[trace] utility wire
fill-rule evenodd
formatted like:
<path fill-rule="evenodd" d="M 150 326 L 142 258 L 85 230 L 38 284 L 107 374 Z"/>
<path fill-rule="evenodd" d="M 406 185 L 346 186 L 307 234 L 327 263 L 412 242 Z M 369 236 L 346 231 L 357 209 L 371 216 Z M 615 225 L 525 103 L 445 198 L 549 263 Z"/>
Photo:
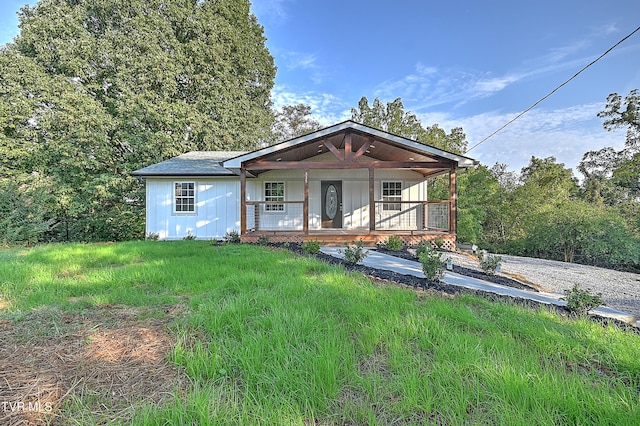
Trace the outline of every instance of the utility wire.
<path fill-rule="evenodd" d="M 465 154 L 474 149 L 504 129 L 552 95 L 588 68 L 593 65 L 601 59 L 619 45 L 625 41 L 638 31 L 640 31 L 640 26 L 635 30 L 619 41 L 590 63 L 581 69 L 571 77 L 565 81 L 539 100 L 498 129 L 474 145 L 465 152 Z"/>

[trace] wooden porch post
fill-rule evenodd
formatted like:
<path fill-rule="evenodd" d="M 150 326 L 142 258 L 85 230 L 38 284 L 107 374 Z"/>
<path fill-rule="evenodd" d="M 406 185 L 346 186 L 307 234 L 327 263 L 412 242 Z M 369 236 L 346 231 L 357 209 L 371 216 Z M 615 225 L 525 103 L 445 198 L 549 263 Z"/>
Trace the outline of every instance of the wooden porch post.
<path fill-rule="evenodd" d="M 454 235 L 458 234 L 457 233 L 457 185 L 456 170 L 455 168 L 451 168 L 449 175 L 449 232 Z"/>
<path fill-rule="evenodd" d="M 243 235 L 246 233 L 247 222 L 246 201 L 246 169 L 243 167 L 241 167 L 240 174 L 240 210 L 241 208 L 240 215 L 240 234 Z"/>
<path fill-rule="evenodd" d="M 375 223 L 375 205 L 374 182 L 374 168 L 370 166 L 369 171 L 369 209 L 370 215 L 369 219 L 370 223 L 369 228 L 370 232 L 376 230 Z"/>
<path fill-rule="evenodd" d="M 309 185 L 308 178 L 309 170 L 304 168 L 304 193 L 303 216 L 303 232 L 308 235 L 309 227 Z"/>

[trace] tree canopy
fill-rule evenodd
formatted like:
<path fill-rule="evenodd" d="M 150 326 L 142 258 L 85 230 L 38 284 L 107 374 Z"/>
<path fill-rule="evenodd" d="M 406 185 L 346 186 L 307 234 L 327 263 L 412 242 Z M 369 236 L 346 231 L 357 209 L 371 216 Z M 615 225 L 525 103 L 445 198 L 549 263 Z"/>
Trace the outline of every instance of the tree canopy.
<path fill-rule="evenodd" d="M 370 107 L 367 97 L 362 97 L 358 103 L 358 107 L 351 110 L 352 120 L 360 123 L 442 149 L 451 152 L 461 154 L 466 151 L 467 145 L 466 136 L 462 128 L 456 127 L 448 134 L 436 124 L 424 128 L 421 122 L 414 113 L 405 110 L 401 98 L 396 99 L 384 105 L 377 97 Z"/>
<path fill-rule="evenodd" d="M 20 14 L 20 33 L 14 43 L 4 46 L 0 54 L 0 188 L 25 198 L 20 204 L 28 205 L 36 187 L 46 186 L 57 202 L 42 213 L 42 224 L 50 225 L 37 228 L 40 236 L 56 240 L 126 239 L 142 235 L 143 188 L 128 175 L 133 170 L 191 150 L 253 149 L 268 134 L 273 118 L 270 95 L 275 75 L 274 61 L 265 45 L 263 29 L 250 12 L 249 0 L 41 0 L 35 7 L 23 7 Z M 15 181 L 30 186 L 30 191 L 15 191 Z"/>

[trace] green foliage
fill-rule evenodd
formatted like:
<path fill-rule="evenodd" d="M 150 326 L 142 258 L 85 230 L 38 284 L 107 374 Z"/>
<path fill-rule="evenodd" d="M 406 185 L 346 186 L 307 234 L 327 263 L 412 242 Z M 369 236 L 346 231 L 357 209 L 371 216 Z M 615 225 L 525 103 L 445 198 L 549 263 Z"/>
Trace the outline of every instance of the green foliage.
<path fill-rule="evenodd" d="M 48 217 L 46 205 L 55 202 L 49 192 L 48 185 L 36 176 L 31 176 L 21 182 L 17 182 L 7 179 L 0 179 L 0 244 L 32 244 L 44 239 L 47 233 L 51 231 L 55 225 L 54 219 Z"/>
<path fill-rule="evenodd" d="M 181 239 L 183 240 L 188 240 L 186 241 L 195 240 L 197 239 L 197 236 L 193 234 L 189 231 L 188 231 L 186 235 Z"/>
<path fill-rule="evenodd" d="M 357 241 L 354 241 L 352 245 L 348 244 L 346 245 L 344 250 L 339 250 L 339 253 L 342 253 L 346 262 L 350 264 L 355 265 L 362 262 L 368 255 L 368 250 L 363 248 L 363 240 L 361 239 Z"/>
<path fill-rule="evenodd" d="M 398 236 L 393 235 L 387 238 L 387 240 L 381 245 L 386 249 L 392 251 L 400 251 L 403 249 L 404 245 L 404 241 Z"/>
<path fill-rule="evenodd" d="M 286 105 L 275 111 L 275 120 L 271 128 L 271 133 L 266 142 L 270 145 L 304 135 L 320 129 L 321 125 L 311 116 L 311 107 L 304 104 L 299 104 L 295 105 Z"/>
<path fill-rule="evenodd" d="M 415 248 L 417 257 L 419 258 L 421 254 L 433 249 L 432 243 L 430 241 L 426 240 L 421 240 L 416 246 Z"/>
<path fill-rule="evenodd" d="M 421 249 L 418 256 L 425 276 L 428 280 L 435 281 L 439 281 L 444 275 L 444 270 L 442 261 L 441 257 L 442 253 L 430 248 L 425 247 L 424 249 Z"/>
<path fill-rule="evenodd" d="M 501 264 L 502 258 L 501 256 L 492 254 L 481 254 L 480 259 L 480 268 L 486 273 L 490 275 L 494 275 L 499 265 Z"/>
<path fill-rule="evenodd" d="M 226 232 L 223 238 L 224 242 L 234 244 L 239 244 L 241 241 L 240 235 L 238 231 L 236 230 L 232 230 Z"/>
<path fill-rule="evenodd" d="M 451 152 L 462 154 L 466 150 L 467 146 L 466 136 L 462 128 L 453 128 L 449 135 L 436 124 L 425 128 L 415 114 L 409 111 L 405 111 L 400 97 L 385 105 L 376 97 L 371 107 L 367 98 L 362 96 L 358 104 L 358 108 L 351 108 L 352 120 L 366 125 Z"/>
<path fill-rule="evenodd" d="M 605 305 L 601 297 L 601 293 L 594 295 L 590 293 L 589 289 L 585 290 L 581 290 L 578 284 L 574 284 L 571 290 L 564 290 L 565 296 L 560 300 L 565 300 L 567 303 L 567 309 L 572 313 L 583 316 L 588 314 L 590 310 L 597 308 L 598 306 Z"/>
<path fill-rule="evenodd" d="M 145 239 L 148 240 L 153 241 L 157 241 L 159 238 L 159 233 L 147 233 Z"/>
<path fill-rule="evenodd" d="M 264 246 L 269 245 L 270 241 L 270 239 L 269 237 L 265 235 L 260 235 L 257 241 L 258 245 Z"/>
<path fill-rule="evenodd" d="M 624 219 L 612 209 L 604 206 L 599 207 L 583 201 L 576 200 L 563 203 L 554 209 L 540 213 L 532 222 L 532 227 L 526 239 L 526 249 L 528 253 L 541 255 L 548 258 L 561 259 L 567 262 L 572 262 L 579 260 L 584 263 L 603 265 L 631 265 L 640 263 L 640 240 L 632 234 L 626 225 Z"/>
<path fill-rule="evenodd" d="M 0 176 L 21 182 L 36 174 L 46 184 L 54 201 L 43 204 L 45 221 L 51 219 L 53 225 L 45 232 L 36 231 L 37 239 L 96 241 L 140 238 L 144 236 L 144 186 L 129 175 L 133 170 L 190 150 L 252 149 L 267 133 L 273 118 L 270 108 L 270 93 L 275 73 L 273 60 L 266 47 L 262 28 L 251 13 L 248 0 L 195 1 L 134 0 L 82 1 L 44 0 L 23 8 L 20 17 L 21 34 L 0 53 Z"/>
<path fill-rule="evenodd" d="M 319 252 L 320 250 L 321 243 L 317 240 L 308 240 L 303 243 L 302 248 L 304 252 L 304 253 L 311 254 L 315 254 Z"/>

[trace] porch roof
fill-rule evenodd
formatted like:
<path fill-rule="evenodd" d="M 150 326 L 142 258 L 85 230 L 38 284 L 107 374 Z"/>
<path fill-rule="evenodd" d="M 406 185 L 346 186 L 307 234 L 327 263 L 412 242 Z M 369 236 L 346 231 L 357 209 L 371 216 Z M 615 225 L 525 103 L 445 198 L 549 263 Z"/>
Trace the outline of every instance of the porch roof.
<path fill-rule="evenodd" d="M 347 148 L 352 154 L 352 161 L 356 163 L 373 162 L 375 167 L 376 162 L 392 162 L 400 168 L 410 168 L 425 175 L 430 175 L 454 168 L 467 168 L 479 163 L 475 159 L 449 152 L 409 139 L 351 121 L 346 121 L 284 142 L 235 157 L 222 162 L 223 167 L 237 171 L 244 166 L 248 170 L 256 170 L 259 163 L 261 172 L 267 169 L 269 164 L 278 167 L 277 163 L 289 164 L 306 161 L 324 153 L 331 152 L 346 165 L 340 156 Z M 347 142 L 350 146 L 346 147 Z"/>

